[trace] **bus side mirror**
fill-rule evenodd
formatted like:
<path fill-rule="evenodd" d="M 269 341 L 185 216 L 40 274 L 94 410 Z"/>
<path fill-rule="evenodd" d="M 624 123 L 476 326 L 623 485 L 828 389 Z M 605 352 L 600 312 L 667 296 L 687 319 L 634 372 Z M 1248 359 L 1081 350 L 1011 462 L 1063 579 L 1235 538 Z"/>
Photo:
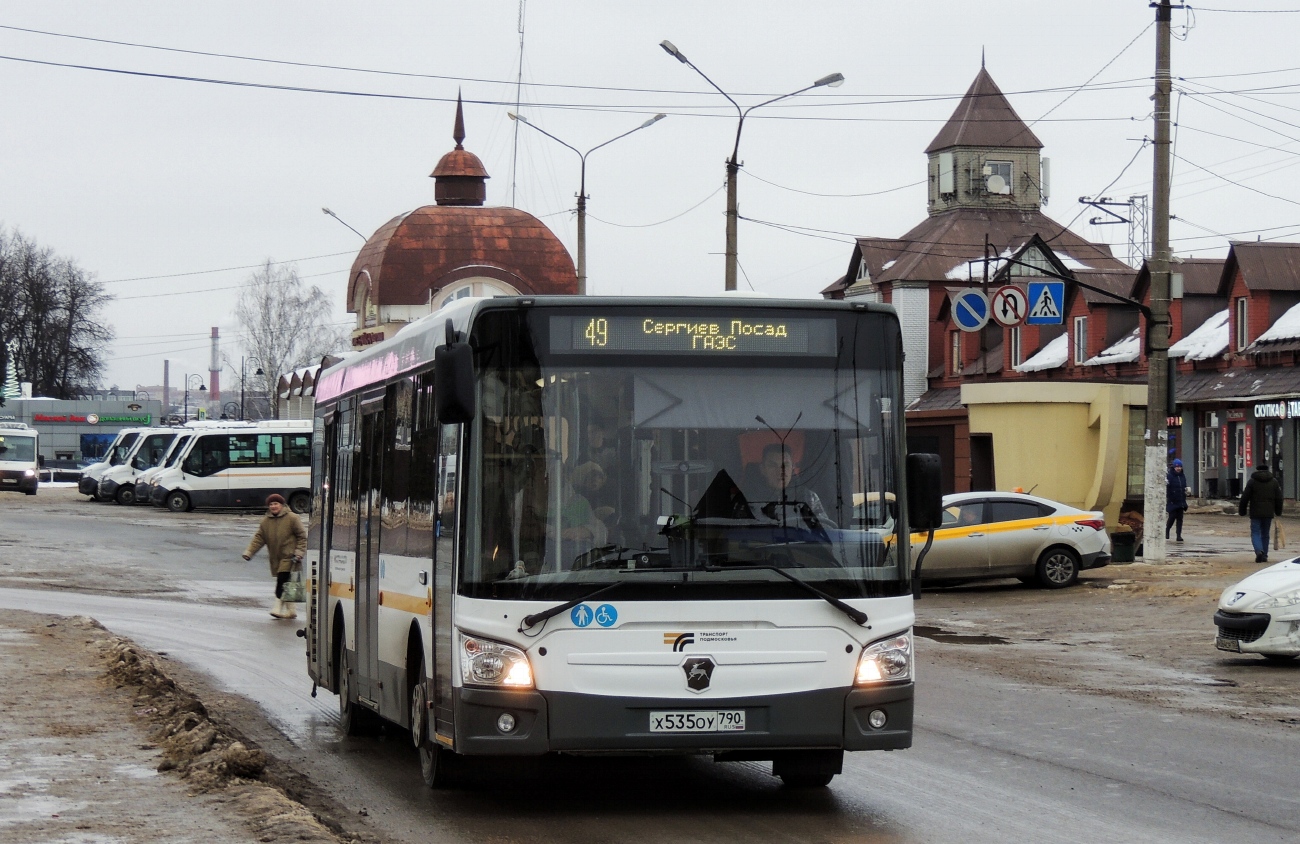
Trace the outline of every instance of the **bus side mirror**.
<path fill-rule="evenodd" d="M 939 528 L 942 523 L 941 465 L 939 456 L 935 454 L 919 453 L 907 454 L 907 496 L 909 528 L 913 531 L 926 531 Z"/>
<path fill-rule="evenodd" d="M 471 421 L 475 413 L 474 390 L 473 351 L 467 342 L 456 342 L 438 348 L 435 353 L 435 404 L 437 420 L 442 424 L 459 424 Z"/>
<path fill-rule="evenodd" d="M 37 460 L 38 468 L 44 469 L 45 465 L 45 459 L 43 455 L 38 455 Z"/>

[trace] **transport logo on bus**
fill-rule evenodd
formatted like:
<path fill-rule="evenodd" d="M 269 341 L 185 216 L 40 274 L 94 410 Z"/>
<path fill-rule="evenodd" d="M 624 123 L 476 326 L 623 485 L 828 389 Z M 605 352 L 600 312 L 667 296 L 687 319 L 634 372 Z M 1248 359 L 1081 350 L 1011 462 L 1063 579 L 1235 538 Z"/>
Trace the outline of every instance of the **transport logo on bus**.
<path fill-rule="evenodd" d="M 717 664 L 709 656 L 689 658 L 683 662 L 682 668 L 686 676 L 686 684 L 688 689 L 695 692 L 704 692 L 709 688 L 711 681 L 711 676 Z"/>
<path fill-rule="evenodd" d="M 668 632 L 664 634 L 664 645 L 671 645 L 674 652 L 681 652 L 685 650 L 687 645 L 692 645 L 695 641 L 695 634 L 690 632 L 684 633 Z"/>

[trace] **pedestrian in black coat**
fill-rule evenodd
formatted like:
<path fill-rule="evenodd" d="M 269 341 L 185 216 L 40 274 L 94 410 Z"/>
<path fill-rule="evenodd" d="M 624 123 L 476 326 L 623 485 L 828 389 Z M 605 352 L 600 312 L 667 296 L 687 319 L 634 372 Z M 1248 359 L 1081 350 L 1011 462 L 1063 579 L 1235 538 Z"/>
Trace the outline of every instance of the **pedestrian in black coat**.
<path fill-rule="evenodd" d="M 1260 464 L 1252 475 L 1242 493 L 1239 506 L 1240 515 L 1250 516 L 1252 541 L 1256 554 L 1255 563 L 1268 562 L 1269 538 L 1273 518 L 1282 515 L 1283 495 L 1280 484 L 1265 464 Z"/>
<path fill-rule="evenodd" d="M 1178 459 L 1174 459 L 1167 476 L 1167 501 L 1166 506 L 1168 514 L 1166 529 L 1166 539 L 1169 538 L 1170 529 L 1176 525 L 1176 542 L 1182 542 L 1183 522 L 1184 515 L 1188 509 L 1187 500 L 1187 479 L 1184 473 L 1182 461 Z"/>

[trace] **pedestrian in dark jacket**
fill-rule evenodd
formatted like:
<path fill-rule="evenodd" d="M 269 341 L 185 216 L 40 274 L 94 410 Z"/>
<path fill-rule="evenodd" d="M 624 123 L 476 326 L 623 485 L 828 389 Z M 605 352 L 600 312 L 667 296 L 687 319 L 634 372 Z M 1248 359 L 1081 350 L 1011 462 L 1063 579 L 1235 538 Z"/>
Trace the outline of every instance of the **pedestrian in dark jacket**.
<path fill-rule="evenodd" d="M 1188 508 L 1187 501 L 1187 479 L 1184 473 L 1182 461 L 1178 459 L 1174 459 L 1167 476 L 1167 505 L 1168 518 L 1166 528 L 1166 539 L 1169 538 L 1170 529 L 1176 525 L 1176 542 L 1182 542 L 1183 521 L 1184 515 Z"/>
<path fill-rule="evenodd" d="M 1283 495 L 1280 484 L 1269 470 L 1267 465 L 1261 464 L 1252 475 L 1242 492 L 1239 509 L 1241 515 L 1250 517 L 1252 541 L 1256 554 L 1255 562 L 1263 563 L 1268 561 L 1269 538 L 1273 518 L 1282 515 L 1283 503 Z"/>
<path fill-rule="evenodd" d="M 247 561 L 264 545 L 267 549 L 271 573 L 276 579 L 275 602 L 270 614 L 276 618 L 295 619 L 296 613 L 293 604 L 281 600 L 284 585 L 290 578 L 293 570 L 300 565 L 307 544 L 306 533 L 300 518 L 286 508 L 284 498 L 278 494 L 272 494 L 267 499 L 268 513 L 263 518 L 256 533 L 242 556 Z"/>

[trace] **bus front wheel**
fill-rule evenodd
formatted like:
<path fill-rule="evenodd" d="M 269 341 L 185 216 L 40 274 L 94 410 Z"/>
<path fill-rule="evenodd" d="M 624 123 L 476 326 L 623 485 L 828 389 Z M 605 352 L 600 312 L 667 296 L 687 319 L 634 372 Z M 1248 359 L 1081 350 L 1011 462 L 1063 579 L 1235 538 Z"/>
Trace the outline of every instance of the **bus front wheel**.
<path fill-rule="evenodd" d="M 169 511 L 178 513 L 181 512 L 186 512 L 193 509 L 188 495 L 182 491 L 176 491 L 169 494 L 166 500 L 166 505 Z"/>
<path fill-rule="evenodd" d="M 453 788 L 456 782 L 454 771 L 456 761 L 455 754 L 439 746 L 431 734 L 429 712 L 424 681 L 424 662 L 421 658 L 415 677 L 419 678 L 413 685 L 410 696 L 410 720 L 412 741 L 418 752 L 422 778 L 428 787 L 434 789 Z"/>

